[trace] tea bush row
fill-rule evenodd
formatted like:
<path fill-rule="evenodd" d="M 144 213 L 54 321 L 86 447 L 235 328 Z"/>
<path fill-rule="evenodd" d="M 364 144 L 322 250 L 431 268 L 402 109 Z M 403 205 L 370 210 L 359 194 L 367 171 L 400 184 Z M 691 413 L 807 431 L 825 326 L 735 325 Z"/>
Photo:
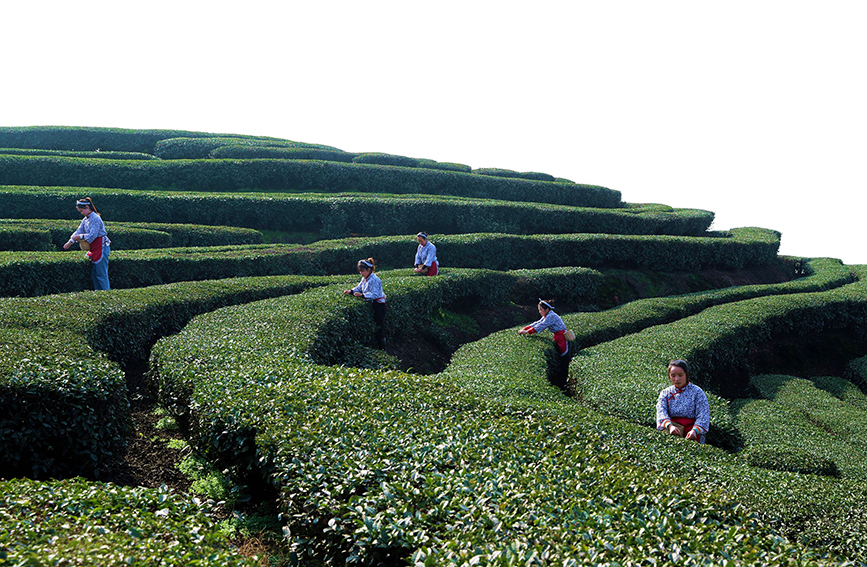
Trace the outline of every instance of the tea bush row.
<path fill-rule="evenodd" d="M 633 334 L 585 349 L 573 360 L 570 371 L 570 388 L 587 403 L 603 411 L 640 424 L 654 423 L 653 408 L 659 391 L 666 383 L 664 369 L 669 360 L 680 357 L 689 360 L 695 382 L 708 391 L 734 397 L 742 394 L 747 385 L 751 364 L 750 351 L 778 336 L 807 336 L 833 330 L 845 330 L 861 337 L 867 328 L 867 282 L 860 280 L 828 291 L 761 297 L 710 307 L 697 314 L 648 328 Z M 739 435 L 732 421 L 725 401 L 711 393 L 711 411 L 714 420 L 709 437 L 710 442 L 731 447 L 740 445 Z"/>
<path fill-rule="evenodd" d="M 203 194 L 183 192 L 122 191 L 102 189 L 0 186 L 0 203 L 7 216 L 18 218 L 70 218 L 73 200 L 86 195 L 91 195 L 107 221 L 138 221 L 240 226 L 265 230 L 318 232 L 324 237 L 343 237 L 351 233 L 369 235 L 398 234 L 416 234 L 420 229 L 433 233 L 498 232 L 509 233 L 533 233 L 542 230 L 561 233 L 662 234 L 693 236 L 703 236 L 713 220 L 713 214 L 707 211 L 650 205 L 611 209 L 599 209 L 452 197 L 412 195 L 316 194 Z"/>
<path fill-rule="evenodd" d="M 6 456 L 0 463 L 0 479 L 23 475 L 39 478 L 79 474 L 92 476 L 123 445 L 129 418 L 126 381 L 117 364 L 145 358 L 151 344 L 161 336 L 179 331 L 193 315 L 228 305 L 292 293 L 331 281 L 321 277 L 250 278 L 209 282 L 181 283 L 144 289 L 78 293 L 29 299 L 11 298 L 0 299 L 0 400 L 0 453 Z"/>
<path fill-rule="evenodd" d="M 352 564 L 396 563 L 409 560 L 416 564 L 524 563 L 535 560 L 567 565 L 594 562 L 673 562 L 689 564 L 733 562 L 808 562 L 819 557 L 773 536 L 719 492 L 711 495 L 624 463 L 589 421 L 564 419 L 552 410 L 507 407 L 473 394 L 442 378 L 324 365 L 315 345 L 341 339 L 345 345 L 372 335 L 370 307 L 340 295 L 340 286 L 318 288 L 295 296 L 220 310 L 193 320 L 179 335 L 163 339 L 154 347 L 153 360 L 164 395 L 179 402 L 176 409 L 193 408 L 190 424 L 196 442 L 227 466 L 253 474 L 263 474 L 280 489 L 283 513 L 293 550 L 304 560 Z M 401 282 L 390 280 L 389 303 L 400 313 L 447 284 L 447 278 L 407 278 Z M 446 297 L 455 298 L 460 292 L 454 286 Z"/>
<path fill-rule="evenodd" d="M 156 143 L 153 152 L 156 157 L 169 160 L 184 159 L 206 159 L 214 156 L 215 151 L 224 147 L 259 149 L 264 150 L 293 150 L 291 149 L 336 152 L 342 152 L 339 149 L 327 146 L 280 139 L 255 137 L 217 136 L 204 133 L 197 137 L 186 137 L 182 136 L 163 139 Z M 230 158 L 235 156 L 225 156 Z"/>
<path fill-rule="evenodd" d="M 113 249 L 135 249 L 209 246 L 235 244 L 262 244 L 263 235 L 257 230 L 227 226 L 212 226 L 164 223 L 133 223 L 111 222 L 107 224 Z M 74 220 L 34 219 L 0 219 L 0 250 L 24 250 L 37 251 L 60 250 L 80 223 Z"/>
<path fill-rule="evenodd" d="M 108 160 L 61 157 L 0 155 L 0 179 L 7 185 L 41 185 L 118 188 L 140 190 L 164 189 L 194 191 L 240 192 L 244 191 L 337 193 L 344 192 L 445 195 L 589 207 L 616 208 L 622 206 L 620 192 L 598 186 L 520 179 L 498 178 L 455 171 L 307 160 L 141 160 Z"/>
<path fill-rule="evenodd" d="M 863 433 L 867 426 L 867 397 L 857 390 L 857 405 L 846 399 L 841 399 L 822 387 L 830 381 L 846 382 L 840 379 L 828 378 L 813 380 L 780 375 L 762 375 L 751 377 L 750 386 L 761 395 L 761 399 L 740 400 L 733 405 L 737 428 L 744 437 L 746 449 L 757 465 L 784 470 L 822 474 L 839 475 L 861 481 L 867 481 L 867 445 Z M 831 391 L 843 389 L 844 385 L 835 383 Z M 790 458 L 782 458 L 782 451 Z M 850 398 L 855 394 L 849 391 Z"/>
<path fill-rule="evenodd" d="M 34 127 L 0 127 L 0 147 L 79 151 L 116 151 L 154 154 L 157 143 L 170 138 L 197 138 L 210 137 L 265 140 L 264 138 L 251 136 L 216 134 L 176 130 L 152 130 L 88 127 L 36 126 Z"/>
<path fill-rule="evenodd" d="M 222 536 L 214 522 L 207 517 L 203 506 L 167 489 L 130 488 L 98 483 L 90 483 L 81 479 L 47 482 L 20 479 L 0 481 L 0 565 L 57 565 L 210 566 L 251 566 L 260 564 L 255 558 L 245 558 Z"/>
<path fill-rule="evenodd" d="M 107 151 L 82 151 L 60 150 L 34 149 L 8 148 L 0 148 L 0 154 L 30 156 L 54 156 L 88 158 L 109 159 L 138 160 L 154 160 L 159 158 L 150 154 L 133 152 Z"/>
<path fill-rule="evenodd" d="M 566 266 L 640 268 L 678 271 L 708 269 L 738 269 L 769 264 L 775 261 L 780 233 L 761 229 L 734 229 L 727 238 L 575 234 L 522 236 L 495 234 L 431 236 L 438 248 L 438 259 L 443 266 L 508 270 L 518 267 L 533 269 Z M 307 246 L 289 245 L 272 245 L 117 251 L 111 252 L 111 285 L 116 288 L 138 287 L 180 281 L 266 275 L 293 274 L 321 275 L 344 272 L 360 258 L 374 257 L 383 268 L 411 266 L 415 251 L 414 238 L 393 236 L 322 241 Z M 67 252 L 0 252 L 0 295 L 38 295 L 90 289 L 89 265 L 78 254 Z"/>
<path fill-rule="evenodd" d="M 4 344 L 0 385 L 0 453 L 15 456 L 0 464 L 0 478 L 24 474 L 40 477 L 79 474 L 92 475 L 121 446 L 128 420 L 125 380 L 113 361 L 124 364 L 147 357 L 149 346 L 161 336 L 179 331 L 193 315 L 228 305 L 293 293 L 339 280 L 346 289 L 356 284 L 357 276 L 324 277 L 290 276 L 183 283 L 107 293 L 81 293 L 30 299 L 0 299 L 0 333 Z M 589 301 L 602 274 L 591 270 L 575 268 L 508 274 L 493 272 L 468 273 L 456 270 L 441 280 L 436 293 L 415 296 L 415 303 L 400 313 L 397 307 L 392 307 L 394 325 L 433 311 L 449 297 L 484 306 L 509 294 L 539 295 L 548 285 L 562 285 L 563 279 L 571 282 L 571 300 L 576 303 Z M 322 343 L 314 351 L 329 360 L 342 353 L 346 342 L 338 330 L 332 344 Z M 313 304 L 310 317 L 316 320 L 320 307 Z M 457 295 L 455 287 L 465 290 Z"/>

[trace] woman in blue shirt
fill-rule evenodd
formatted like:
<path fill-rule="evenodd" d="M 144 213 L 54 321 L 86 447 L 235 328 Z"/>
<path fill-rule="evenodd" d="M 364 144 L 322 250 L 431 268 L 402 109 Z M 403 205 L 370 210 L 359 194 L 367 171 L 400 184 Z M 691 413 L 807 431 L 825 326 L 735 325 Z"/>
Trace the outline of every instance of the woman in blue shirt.
<path fill-rule="evenodd" d="M 374 319 L 376 326 L 376 338 L 379 348 L 385 351 L 385 329 L 384 325 L 387 308 L 386 303 L 386 297 L 383 291 L 383 285 L 381 280 L 375 273 L 375 262 L 373 257 L 357 262 L 357 267 L 362 279 L 355 288 L 344 291 L 344 295 L 352 295 L 372 303 Z"/>
<path fill-rule="evenodd" d="M 79 212 L 83 217 L 80 225 L 63 247 L 68 250 L 73 243 L 79 242 L 82 249 L 88 250 L 87 256 L 91 261 L 91 275 L 95 290 L 110 290 L 108 274 L 108 260 L 110 252 L 110 243 L 105 226 L 90 197 L 85 197 L 77 201 L 76 206 Z"/>
<path fill-rule="evenodd" d="M 706 395 L 701 388 L 690 382 L 689 377 L 689 367 L 686 361 L 677 359 L 670 362 L 668 366 L 668 376 L 671 386 L 661 390 L 656 406 L 656 417 L 657 429 L 678 436 L 704 443 L 709 429 L 710 414 L 708 400 Z"/>
<path fill-rule="evenodd" d="M 414 272 L 419 275 L 434 276 L 438 274 L 438 264 L 436 254 L 436 248 L 428 239 L 427 233 L 422 232 L 417 233 L 417 240 L 419 244 L 414 262 L 415 267 Z"/>

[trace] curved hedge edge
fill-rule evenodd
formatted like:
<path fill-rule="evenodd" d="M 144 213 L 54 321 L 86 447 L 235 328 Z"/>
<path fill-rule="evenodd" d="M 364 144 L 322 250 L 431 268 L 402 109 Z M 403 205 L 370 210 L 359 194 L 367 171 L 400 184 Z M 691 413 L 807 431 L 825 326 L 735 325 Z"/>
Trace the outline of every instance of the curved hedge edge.
<path fill-rule="evenodd" d="M 698 269 L 709 264 L 721 270 L 773 263 L 779 242 L 776 232 L 762 229 L 733 229 L 731 238 L 599 235 L 547 235 L 521 236 L 490 234 L 431 236 L 438 249 L 438 259 L 446 266 L 507 270 L 519 266 L 534 269 L 565 265 L 594 267 L 611 266 L 681 270 Z M 308 246 L 274 245 L 121 251 L 112 251 L 110 272 L 113 288 L 132 288 L 178 281 L 289 274 L 320 275 L 343 272 L 360 258 L 374 257 L 383 269 L 411 265 L 415 247 L 408 237 L 380 237 L 376 238 L 321 241 Z M 75 253 L 0 252 L 0 295 L 46 294 L 90 289 L 89 264 Z"/>
<path fill-rule="evenodd" d="M 862 394 L 858 404 L 836 394 L 846 392 L 842 380 L 829 378 L 804 379 L 792 376 L 764 374 L 750 377 L 750 389 L 764 399 L 739 400 L 733 404 L 738 427 L 745 440 L 746 450 L 758 445 L 770 451 L 769 446 L 778 446 L 783 454 L 790 448 L 793 452 L 790 460 L 781 460 L 780 465 L 797 472 L 838 476 L 867 482 L 867 445 L 863 441 L 861 433 L 867 425 L 866 397 Z M 850 383 L 848 388 L 855 389 Z"/>
<path fill-rule="evenodd" d="M 674 501 L 685 503 L 690 511 L 677 515 L 681 532 L 702 541 L 702 558 L 712 553 L 694 523 L 705 524 L 703 510 L 713 510 L 707 533 L 737 535 L 741 545 L 725 545 L 726 552 L 743 548 L 743 537 L 765 533 L 763 526 L 735 520 L 732 533 L 717 522 L 733 520 L 734 502 L 709 501 L 706 509 L 685 493 L 689 485 L 661 482 L 658 475 L 640 471 L 608 456 L 618 449 L 602 432 L 587 411 L 575 406 L 561 416 L 556 409 L 508 408 L 454 388 L 440 378 L 315 365 L 275 336 L 310 342 L 304 314 L 315 302 L 326 301 L 318 313 L 342 320 L 346 311 L 330 309 L 344 300 L 321 287 L 305 300 L 300 296 L 226 310 L 197 319 L 179 335 L 162 340 L 153 351 L 164 371 L 197 386 L 194 399 L 200 419 L 197 431 L 202 443 L 225 458 L 224 465 L 263 471 L 280 490 L 284 516 L 294 550 L 305 550 L 324 563 L 368 562 L 447 559 L 437 550 L 447 549 L 464 564 L 474 557 L 503 558 L 503 539 L 516 542 L 508 556 L 521 563 L 543 554 L 558 563 L 574 557 L 578 538 L 602 517 L 632 535 L 651 509 L 671 514 Z M 622 547 L 618 560 L 642 562 L 652 555 L 656 540 Z M 496 510 L 498 529 L 478 530 L 478 519 Z M 432 289 L 430 278 L 407 278 L 413 293 Z M 238 333 L 245 316 L 258 322 L 252 333 Z M 467 514 L 467 521 L 451 524 L 443 519 Z M 188 364 L 189 360 L 207 360 L 208 367 Z M 273 327 L 280 320 L 301 322 L 282 327 Z M 751 553 L 764 546 L 754 547 L 763 536 L 749 542 Z M 540 520 L 522 524 L 527 512 Z M 776 538 L 789 555 L 796 551 Z M 581 510 L 574 522 L 568 510 Z M 400 521 L 411 510 L 412 522 Z M 231 366 L 232 373 L 214 371 Z M 628 510 L 628 519 L 617 510 Z"/>
<path fill-rule="evenodd" d="M 539 202 L 588 207 L 617 208 L 621 206 L 621 193 L 605 187 L 519 179 L 494 178 L 455 171 L 308 160 L 253 159 L 245 160 L 106 160 L 60 157 L 0 155 L 0 170 L 4 183 L 11 185 L 60 185 L 84 187 L 107 187 L 140 190 L 160 189 L 223 192 L 261 191 L 268 192 L 307 191 L 381 193 L 379 192 L 447 195 L 526 202 Z"/>
<path fill-rule="evenodd" d="M 659 391 L 666 385 L 664 370 L 668 360 L 681 357 L 689 360 L 696 382 L 710 393 L 712 420 L 709 442 L 737 448 L 741 441 L 728 410 L 728 402 L 713 393 L 722 391 L 737 395 L 737 390 L 746 386 L 748 351 L 755 345 L 764 343 L 775 335 L 787 333 L 815 333 L 823 330 L 848 328 L 865 329 L 867 324 L 867 283 L 860 280 L 829 291 L 761 297 L 710 307 L 703 311 L 583 350 L 574 358 L 570 371 L 570 388 L 587 403 L 605 412 L 641 424 L 653 424 L 653 409 Z"/>
<path fill-rule="evenodd" d="M 156 565 L 185 567 L 191 565 L 191 558 L 207 558 L 206 565 L 217 567 L 254 566 L 260 564 L 257 557 L 247 558 L 234 549 L 207 514 L 207 507 L 166 489 L 134 488 L 87 482 L 81 479 L 41 482 L 24 479 L 0 481 L 0 558 L 4 563 L 20 565 L 56 565 L 60 556 L 66 564 L 91 565 Z M 93 537 L 96 531 L 103 537 Z"/>
<path fill-rule="evenodd" d="M 562 233 L 661 234 L 688 236 L 704 236 L 713 219 L 712 212 L 690 209 L 592 208 L 449 196 L 340 193 L 335 194 L 309 193 L 204 194 L 191 192 L 149 191 L 45 187 L 0 186 L 0 205 L 7 215 L 22 218 L 71 218 L 70 202 L 86 193 L 94 196 L 107 221 L 146 221 L 241 226 L 258 229 L 317 232 L 323 239 L 350 235 L 415 234 L 421 226 L 429 233 L 500 232 L 535 233 L 542 227 Z"/>
<path fill-rule="evenodd" d="M 126 381 L 116 361 L 123 365 L 133 360 L 146 358 L 151 344 L 159 337 L 176 332 L 195 315 L 228 305 L 298 292 L 304 289 L 333 282 L 335 278 L 291 277 L 188 282 L 144 289 L 63 295 L 32 299 L 7 298 L 0 301 L 0 327 L 6 347 L 0 357 L 0 453 L 8 456 L 0 464 L 0 479 L 29 474 L 38 478 L 98 474 L 100 466 L 122 446 L 129 423 Z"/>

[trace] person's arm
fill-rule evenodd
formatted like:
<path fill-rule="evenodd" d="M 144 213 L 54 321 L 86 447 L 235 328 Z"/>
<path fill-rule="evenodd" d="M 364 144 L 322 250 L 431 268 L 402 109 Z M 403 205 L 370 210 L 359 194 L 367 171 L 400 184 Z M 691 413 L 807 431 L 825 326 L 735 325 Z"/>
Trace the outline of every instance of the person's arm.
<path fill-rule="evenodd" d="M 83 218 L 77 229 L 73 232 L 68 241 L 63 245 L 64 249 L 68 249 L 74 243 L 78 241 L 83 238 L 84 232 L 84 226 L 85 222 Z"/>
<path fill-rule="evenodd" d="M 656 406 L 656 419 L 657 429 L 661 431 L 667 431 L 672 422 L 669 415 L 666 401 L 668 394 L 668 388 L 664 388 L 660 393 Z"/>
<path fill-rule="evenodd" d="M 697 390 L 695 403 L 696 411 L 695 423 L 688 437 L 695 431 L 694 439 L 699 439 L 701 435 L 706 435 L 709 430 L 710 413 L 709 408 L 709 403 L 706 395 L 701 389 L 696 386 L 696 390 Z"/>

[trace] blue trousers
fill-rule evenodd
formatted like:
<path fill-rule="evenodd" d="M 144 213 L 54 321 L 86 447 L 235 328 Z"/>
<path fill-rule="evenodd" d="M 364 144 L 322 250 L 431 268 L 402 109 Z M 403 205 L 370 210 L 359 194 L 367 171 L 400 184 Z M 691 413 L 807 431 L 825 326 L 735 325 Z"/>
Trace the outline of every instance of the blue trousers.
<path fill-rule="evenodd" d="M 108 270 L 110 247 L 104 244 L 102 251 L 102 258 L 97 262 L 92 262 L 91 275 L 95 290 L 109 290 L 110 288 L 108 274 Z"/>

